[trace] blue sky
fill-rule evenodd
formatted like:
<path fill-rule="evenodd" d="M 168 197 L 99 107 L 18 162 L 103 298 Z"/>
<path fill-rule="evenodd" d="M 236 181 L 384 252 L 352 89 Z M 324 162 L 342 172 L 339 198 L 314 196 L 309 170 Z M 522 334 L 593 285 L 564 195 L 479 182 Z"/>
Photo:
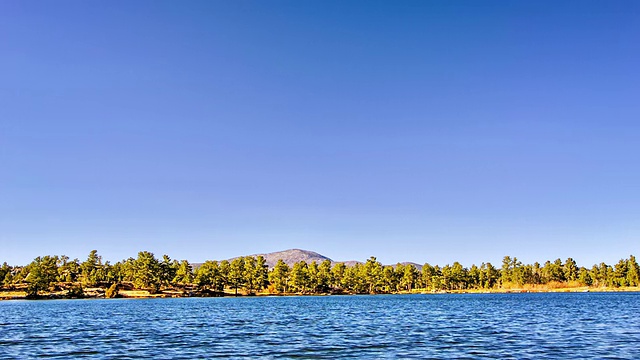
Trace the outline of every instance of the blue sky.
<path fill-rule="evenodd" d="M 403 261 L 475 264 L 490 261 L 498 265 L 505 254 L 530 262 L 572 257 L 585 267 L 601 261 L 612 263 L 631 254 L 640 255 L 640 4 L 622 1 L 514 2 L 441 1 L 371 2 L 126 1 L 114 2 L 58 1 L 54 2 L 2 2 L 0 8 L 0 261 L 23 265 L 38 255 L 61 254 L 84 259 L 92 248 L 113 262 L 146 250 L 196 262 L 291 248 L 311 249 L 337 260 L 363 260 L 374 254 L 384 263 Z"/>

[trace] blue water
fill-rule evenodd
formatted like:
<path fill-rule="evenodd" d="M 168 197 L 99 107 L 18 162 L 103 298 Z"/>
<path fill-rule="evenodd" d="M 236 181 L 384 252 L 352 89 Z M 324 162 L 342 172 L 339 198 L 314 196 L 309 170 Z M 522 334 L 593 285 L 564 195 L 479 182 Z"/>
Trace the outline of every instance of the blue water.
<path fill-rule="evenodd" d="M 20 301 L 0 301 L 0 359 L 37 357 L 70 358 L 132 358 L 183 359 L 224 357 L 243 358 L 405 358 L 511 358 L 640 359 L 640 293 L 574 293 L 570 294 L 473 294 L 284 297 L 148 299 Z"/>

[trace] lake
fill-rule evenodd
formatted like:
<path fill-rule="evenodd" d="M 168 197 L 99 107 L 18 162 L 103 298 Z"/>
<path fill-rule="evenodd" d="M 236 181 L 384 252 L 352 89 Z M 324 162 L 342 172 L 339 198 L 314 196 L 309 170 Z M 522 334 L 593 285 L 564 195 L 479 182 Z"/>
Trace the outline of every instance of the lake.
<path fill-rule="evenodd" d="M 640 293 L 537 293 L 533 294 L 465 294 L 273 297 L 143 299 L 18 301 L 0 301 L 0 358 L 52 357 L 57 358 L 131 358 L 184 359 L 226 357 L 241 358 L 403 358 L 511 358 L 640 359 Z"/>

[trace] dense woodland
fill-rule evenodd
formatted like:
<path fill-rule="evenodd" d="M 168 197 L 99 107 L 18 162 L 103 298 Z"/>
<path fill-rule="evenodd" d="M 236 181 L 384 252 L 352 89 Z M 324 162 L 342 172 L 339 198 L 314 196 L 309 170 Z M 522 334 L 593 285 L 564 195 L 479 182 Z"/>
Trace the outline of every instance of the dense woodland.
<path fill-rule="evenodd" d="M 307 263 L 302 261 L 290 267 L 281 260 L 270 270 L 262 257 L 241 257 L 228 261 L 208 261 L 195 268 L 187 260 L 177 261 L 166 255 L 159 259 L 152 253 L 145 251 L 139 252 L 137 258 L 131 258 L 112 264 L 103 260 L 94 249 L 85 261 L 71 260 L 66 256 L 48 256 L 36 257 L 29 265 L 12 267 L 5 262 L 0 269 L 0 279 L 5 290 L 24 288 L 30 296 L 67 288 L 69 294 L 82 297 L 83 288 L 98 287 L 108 288 L 107 297 L 114 296 L 119 285 L 148 290 L 152 293 L 167 289 L 195 290 L 200 294 L 222 294 L 226 292 L 245 294 L 265 293 L 302 294 L 343 293 L 355 294 L 372 293 L 392 293 L 416 290 L 431 291 L 513 289 L 539 285 L 551 288 L 584 286 L 597 287 L 622 287 L 639 285 L 640 268 L 634 256 L 621 260 L 613 266 L 602 263 L 589 268 L 579 267 L 573 259 L 547 261 L 543 264 L 523 264 L 514 257 L 505 256 L 500 268 L 488 263 L 468 268 L 457 262 L 443 266 L 425 264 L 420 271 L 412 264 L 398 264 L 394 266 L 384 266 L 373 256 L 364 263 L 347 266 L 341 262 L 333 264 L 329 261 Z"/>

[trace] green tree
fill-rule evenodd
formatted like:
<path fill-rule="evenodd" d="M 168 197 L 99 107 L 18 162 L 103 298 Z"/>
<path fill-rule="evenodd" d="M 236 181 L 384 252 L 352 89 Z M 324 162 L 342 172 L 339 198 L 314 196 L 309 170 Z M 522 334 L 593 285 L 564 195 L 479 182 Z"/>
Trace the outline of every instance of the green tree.
<path fill-rule="evenodd" d="M 102 258 L 97 254 L 97 250 L 92 250 L 89 254 L 86 261 L 83 262 L 80 266 L 81 275 L 82 283 L 87 286 L 95 286 L 98 282 L 103 280 L 102 263 Z"/>
<path fill-rule="evenodd" d="M 364 278 L 365 277 L 361 276 L 363 265 L 359 263 L 357 263 L 352 266 L 346 267 L 344 275 L 342 279 L 342 288 L 349 291 L 357 293 L 365 293 L 367 288 L 365 284 Z"/>
<path fill-rule="evenodd" d="M 422 268 L 421 275 L 421 280 L 422 286 L 424 289 L 431 290 L 435 290 L 434 286 L 433 285 L 434 281 L 434 277 L 437 275 L 434 267 L 428 263 L 425 263 Z"/>
<path fill-rule="evenodd" d="M 288 292 L 288 288 L 289 274 L 290 270 L 288 265 L 282 260 L 278 260 L 273 269 L 269 274 L 269 280 L 277 292 L 278 291 L 284 293 Z"/>
<path fill-rule="evenodd" d="M 103 273 L 103 281 L 110 283 L 114 283 L 116 280 L 116 275 L 114 271 L 113 265 L 108 261 L 105 261 L 102 271 Z"/>
<path fill-rule="evenodd" d="M 2 285 L 6 287 L 10 287 L 13 283 L 13 268 L 10 266 L 5 262 L 4 262 L 2 267 L 0 271 L 0 281 L 2 281 Z"/>
<path fill-rule="evenodd" d="M 514 284 L 521 285 L 525 283 L 528 274 L 526 274 L 522 263 L 515 257 L 506 256 L 503 258 L 503 262 L 501 270 L 501 282 L 504 287 L 508 284 Z"/>
<path fill-rule="evenodd" d="M 432 285 L 434 290 L 442 290 L 447 288 L 446 282 L 445 282 L 443 273 L 443 269 L 441 268 L 437 265 L 436 266 L 435 264 L 434 269 L 436 275 L 432 278 Z"/>
<path fill-rule="evenodd" d="M 546 261 L 542 269 L 544 281 L 544 283 L 551 282 L 564 282 L 565 280 L 564 266 L 562 263 L 561 259 L 556 259 L 552 264 L 550 261 Z"/>
<path fill-rule="evenodd" d="M 599 277 L 599 266 L 596 264 L 594 264 L 589 272 L 589 275 L 592 281 L 592 285 L 595 286 L 601 286 L 602 283 L 600 278 Z"/>
<path fill-rule="evenodd" d="M 523 265 L 518 260 L 517 264 L 514 264 L 512 270 L 512 284 L 514 284 L 520 286 L 524 284 L 526 280 L 526 276 Z"/>
<path fill-rule="evenodd" d="M 292 269 L 291 276 L 291 281 L 292 285 L 297 292 L 306 293 L 310 286 L 310 280 L 308 268 L 308 264 L 304 261 L 300 261 L 295 263 Z"/>
<path fill-rule="evenodd" d="M 311 292 L 316 293 L 320 292 L 320 288 L 319 269 L 318 265 L 316 261 L 312 261 L 308 266 L 307 270 L 308 278 L 308 287 Z"/>
<path fill-rule="evenodd" d="M 553 263 L 551 269 L 551 279 L 552 281 L 563 282 L 566 280 L 564 270 L 564 266 L 561 260 L 562 259 L 557 258 Z"/>
<path fill-rule="evenodd" d="M 343 288 L 342 283 L 342 279 L 344 278 L 344 274 L 348 266 L 343 263 L 337 263 L 331 267 L 331 287 L 334 289 L 341 289 Z"/>
<path fill-rule="evenodd" d="M 176 277 L 179 266 L 179 263 L 171 260 L 169 256 L 165 254 L 162 259 L 160 263 L 160 280 L 161 284 L 166 286 L 170 284 Z"/>
<path fill-rule="evenodd" d="M 371 256 L 362 267 L 362 274 L 364 282 L 368 288 L 368 292 L 372 294 L 376 292 L 381 283 L 382 275 L 382 265 L 375 257 Z"/>
<path fill-rule="evenodd" d="M 615 282 L 614 272 L 611 266 L 608 265 L 603 262 L 598 266 L 598 273 L 597 277 L 601 282 L 601 286 L 610 286 L 608 287 L 614 286 Z"/>
<path fill-rule="evenodd" d="M 627 286 L 628 284 L 628 264 L 626 260 L 622 259 L 615 265 L 614 272 L 614 285 L 617 286 Z"/>
<path fill-rule="evenodd" d="M 408 264 L 404 266 L 404 267 L 401 279 L 400 280 L 400 285 L 404 290 L 411 291 L 415 285 L 416 282 L 419 276 L 419 273 L 416 267 L 412 264 Z"/>
<path fill-rule="evenodd" d="M 575 261 L 575 260 L 569 257 L 565 262 L 563 269 L 564 279 L 567 281 L 573 281 L 577 280 L 578 276 L 578 270 L 579 270 Z"/>
<path fill-rule="evenodd" d="M 343 289 L 344 287 L 343 280 L 345 275 L 346 269 L 346 265 L 343 263 L 336 263 L 331 269 L 331 277 L 332 281 L 331 283 L 331 287 L 335 289 Z"/>
<path fill-rule="evenodd" d="M 161 270 L 159 262 L 155 257 L 153 253 L 146 251 L 140 251 L 132 266 L 134 287 L 145 289 L 150 289 L 153 291 L 158 291 L 161 284 Z"/>
<path fill-rule="evenodd" d="M 331 260 L 324 260 L 320 265 L 318 271 L 318 291 L 324 293 L 329 291 L 333 283 L 333 275 L 331 265 Z"/>
<path fill-rule="evenodd" d="M 215 291 L 220 292 L 224 291 L 225 282 L 222 276 L 220 267 L 218 261 L 206 261 L 196 270 L 195 277 L 195 281 L 198 286 L 202 289 L 212 289 Z"/>
<path fill-rule="evenodd" d="M 190 263 L 186 260 L 180 261 L 175 273 L 175 276 L 173 280 L 174 284 L 187 285 L 192 284 L 194 279 L 193 274 L 193 269 Z"/>
<path fill-rule="evenodd" d="M 470 269 L 469 268 L 468 275 L 468 288 L 470 288 L 477 289 L 482 287 L 481 282 L 482 284 L 482 276 L 483 274 L 481 270 L 474 263 Z"/>
<path fill-rule="evenodd" d="M 260 285 L 257 283 L 259 282 L 257 277 L 258 275 L 256 260 L 254 257 L 249 256 L 244 258 L 244 281 L 245 287 L 250 294 L 254 293 Z"/>
<path fill-rule="evenodd" d="M 482 285 L 483 289 L 492 289 L 498 285 L 500 278 L 500 271 L 496 268 L 489 262 L 485 263 L 487 264 L 482 264 L 481 269 L 483 273 L 483 277 L 484 281 Z"/>
<path fill-rule="evenodd" d="M 230 271 L 231 266 L 229 261 L 227 260 L 222 260 L 224 261 L 220 261 L 219 265 L 220 269 L 220 276 L 224 284 L 224 288 L 230 286 L 231 281 L 230 280 Z"/>
<path fill-rule="evenodd" d="M 127 259 L 117 263 L 113 266 L 116 272 L 116 276 L 119 280 L 117 281 L 124 282 L 133 282 L 134 280 L 136 270 L 135 267 L 136 260 L 131 257 Z"/>
<path fill-rule="evenodd" d="M 398 284 L 397 276 L 396 271 L 403 265 L 398 263 L 395 270 L 392 266 L 384 266 L 382 274 L 381 284 L 383 291 L 388 292 L 393 292 L 397 290 Z"/>
<path fill-rule="evenodd" d="M 532 270 L 532 278 L 531 280 L 533 284 L 542 284 L 542 269 L 539 263 L 535 262 L 533 265 Z"/>
<path fill-rule="evenodd" d="M 5 261 L 2 266 L 1 268 L 0 266 L 0 280 L 3 280 L 7 274 L 11 271 L 11 268 Z"/>
<path fill-rule="evenodd" d="M 586 268 L 582 267 L 579 270 L 578 276 L 578 280 L 581 284 L 586 286 L 590 286 L 593 284 L 593 280 L 591 276 L 591 274 Z"/>
<path fill-rule="evenodd" d="M 68 257 L 63 255 L 59 257 L 58 262 L 58 281 L 62 282 L 71 283 L 77 282 L 79 279 L 81 270 L 79 260 L 77 259 L 70 261 Z"/>
<path fill-rule="evenodd" d="M 635 256 L 631 255 L 627 261 L 627 282 L 629 286 L 640 286 L 640 266 L 636 260 Z"/>
<path fill-rule="evenodd" d="M 513 275 L 512 260 L 510 256 L 505 256 L 503 259 L 501 271 L 501 284 L 505 285 L 505 284 L 513 282 Z"/>
<path fill-rule="evenodd" d="M 456 290 L 465 289 L 467 285 L 468 270 L 462 266 L 459 262 L 454 262 L 453 266 L 447 265 L 442 268 L 442 278 L 443 284 L 446 289 L 452 290 Z"/>
<path fill-rule="evenodd" d="M 260 255 L 256 257 L 255 272 L 253 275 L 256 285 L 256 289 L 259 290 L 265 289 L 268 285 L 269 282 L 268 277 L 268 266 L 264 257 Z"/>
<path fill-rule="evenodd" d="M 230 264 L 229 269 L 229 282 L 231 286 L 234 289 L 236 297 L 238 294 L 238 289 L 243 287 L 245 283 L 245 261 L 244 257 L 239 257 L 234 259 Z"/>
<path fill-rule="evenodd" d="M 42 291 L 47 289 L 52 285 L 56 283 L 58 274 L 57 264 L 58 260 L 57 256 L 44 256 L 35 258 L 33 262 L 27 266 L 28 268 L 28 274 L 24 280 L 28 283 L 27 296 L 37 296 Z"/>

